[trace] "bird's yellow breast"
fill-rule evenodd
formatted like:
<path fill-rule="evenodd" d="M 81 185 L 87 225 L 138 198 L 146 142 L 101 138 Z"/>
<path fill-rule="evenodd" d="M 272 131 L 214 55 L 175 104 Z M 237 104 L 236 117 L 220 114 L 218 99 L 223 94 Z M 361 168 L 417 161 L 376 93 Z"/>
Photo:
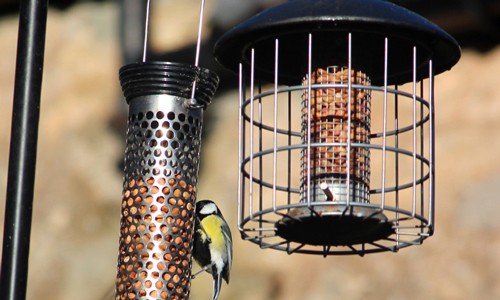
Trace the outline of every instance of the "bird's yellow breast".
<path fill-rule="evenodd" d="M 201 222 L 203 227 L 207 233 L 210 237 L 211 241 L 210 248 L 216 251 L 224 252 L 226 247 L 225 243 L 225 239 L 221 229 L 223 222 L 220 218 L 214 215 L 211 215 L 204 218 Z M 203 233 L 201 238 L 206 239 Z"/>

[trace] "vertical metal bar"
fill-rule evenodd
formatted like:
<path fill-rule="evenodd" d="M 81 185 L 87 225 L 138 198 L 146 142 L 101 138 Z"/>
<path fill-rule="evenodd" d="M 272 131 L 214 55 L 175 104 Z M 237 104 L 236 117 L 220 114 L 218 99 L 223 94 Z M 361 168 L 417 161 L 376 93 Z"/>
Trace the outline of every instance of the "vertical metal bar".
<path fill-rule="evenodd" d="M 250 176 L 249 197 L 249 215 L 250 219 L 253 219 L 253 184 L 254 180 L 253 175 L 254 170 L 253 166 L 254 148 L 254 75 L 255 69 L 254 71 L 255 50 L 256 49 L 252 48 L 251 53 L 250 88 L 250 97 L 249 101 L 250 109 L 250 149 L 249 153 L 250 157 L 249 164 L 250 162 L 249 171 Z"/>
<path fill-rule="evenodd" d="M 424 102 L 425 96 L 423 79 L 420 82 L 420 96 L 421 100 L 420 105 L 420 111 L 419 122 L 423 121 L 424 117 Z M 424 180 L 420 184 L 420 215 L 424 217 L 425 216 L 424 212 L 425 208 L 425 199 Z M 425 157 L 425 144 L 424 140 L 425 136 L 424 131 L 424 124 L 422 124 L 419 129 L 420 137 L 420 153 L 421 157 Z M 422 158 L 420 161 L 420 169 L 419 178 L 422 180 L 424 177 L 424 161 Z M 421 226 L 421 233 L 425 229 Z"/>
<path fill-rule="evenodd" d="M 310 193 L 311 183 L 311 123 L 311 116 L 312 86 L 311 88 L 312 80 L 312 34 L 309 34 L 308 47 L 308 96 L 307 119 L 307 134 L 306 138 L 307 148 L 307 174 L 306 195 L 308 207 L 310 207 L 311 203 Z"/>
<path fill-rule="evenodd" d="M 0 300 L 20 300 L 25 299 L 26 293 L 32 214 L 37 146 L 41 90 L 42 86 L 47 10 L 48 0 L 23 0 L 20 4 L 20 10 L 16 68 L 13 104 L 13 111 L 6 201 L 0 286 Z"/>
<path fill-rule="evenodd" d="M 384 51 L 384 79 L 383 112 L 383 126 L 382 149 L 382 174 L 381 179 L 382 177 L 381 188 L 381 208 L 383 209 L 385 206 L 385 198 L 386 164 L 386 154 L 387 132 L 387 105 L 388 89 L 387 85 L 388 79 L 388 39 L 386 36 L 385 40 Z"/>
<path fill-rule="evenodd" d="M 259 139 L 258 144 L 259 157 L 258 155 L 259 169 L 259 179 L 258 177 L 259 182 L 258 187 L 259 187 L 258 206 L 258 210 L 259 212 L 263 211 L 263 186 L 262 182 L 264 181 L 263 174 L 263 157 L 262 153 L 263 149 L 263 121 L 262 98 L 262 84 L 259 79 L 258 88 L 258 135 Z M 261 227 L 262 229 L 263 215 L 259 214 L 258 221 L 260 229 Z M 259 230 L 260 244 L 262 244 L 263 232 Z"/>
<path fill-rule="evenodd" d="M 273 188 L 272 192 L 273 192 L 272 200 L 273 206 L 273 210 L 276 211 L 276 195 L 277 173 L 277 129 L 278 123 L 277 125 L 278 105 L 278 62 L 279 56 L 278 58 L 279 48 L 279 41 L 277 38 L 275 41 L 275 68 L 274 73 L 275 71 L 274 78 L 274 109 L 273 140 Z"/>
<path fill-rule="evenodd" d="M 429 62 L 429 122 L 429 172 L 430 176 L 429 181 L 429 224 L 431 232 L 430 233 L 432 234 L 435 224 L 434 225 L 435 207 L 435 139 L 435 114 L 434 91 L 434 82 L 433 63 L 431 59 Z"/>
<path fill-rule="evenodd" d="M 399 239 L 399 226 L 400 222 L 399 217 L 399 163 L 399 107 L 399 99 L 397 91 L 398 91 L 398 85 L 395 85 L 394 89 L 396 90 L 394 101 L 395 102 L 394 107 L 394 124 L 395 122 L 394 128 L 396 132 L 395 137 L 395 149 L 397 149 L 394 154 L 395 156 L 395 196 L 396 218 L 396 246 L 398 249 L 400 244 Z"/>
<path fill-rule="evenodd" d="M 288 146 L 291 146 L 292 142 L 292 94 L 289 90 L 288 95 L 288 114 L 287 118 L 288 122 Z M 287 204 L 291 204 L 291 164 L 292 161 L 291 156 L 291 151 L 290 149 L 286 152 L 288 153 L 287 158 L 288 159 L 287 164 L 288 171 L 287 178 L 287 185 L 288 191 L 287 196 L 288 194 Z"/>
<path fill-rule="evenodd" d="M 243 83 L 243 67 L 241 63 L 239 65 L 239 99 L 238 122 L 239 125 L 238 130 L 239 139 L 238 150 L 238 185 L 239 183 L 238 193 L 237 222 L 239 231 L 242 231 L 243 229 L 241 225 L 244 213 L 244 185 L 243 178 L 242 174 L 244 166 L 242 165 L 244 156 L 244 138 L 243 136 L 244 130 L 243 107 L 244 100 Z"/>
<path fill-rule="evenodd" d="M 346 173 L 346 205 L 349 206 L 351 201 L 350 192 L 350 184 L 351 186 L 350 179 L 351 179 L 350 172 L 351 164 L 350 166 L 351 154 L 351 125 L 352 123 L 351 116 L 352 86 L 351 78 L 352 66 L 352 33 L 349 32 L 348 37 L 348 86 L 348 117 L 347 150 Z M 354 196 L 354 183 L 353 185 L 353 198 Z"/>
<path fill-rule="evenodd" d="M 416 172 L 417 168 L 416 163 L 417 139 L 416 134 L 417 136 L 416 127 L 416 72 L 417 66 L 416 64 L 417 50 L 415 45 L 413 48 L 413 80 L 412 85 L 413 107 L 413 147 L 412 151 L 413 161 L 413 176 L 412 199 L 412 216 L 415 216 L 416 212 Z"/>

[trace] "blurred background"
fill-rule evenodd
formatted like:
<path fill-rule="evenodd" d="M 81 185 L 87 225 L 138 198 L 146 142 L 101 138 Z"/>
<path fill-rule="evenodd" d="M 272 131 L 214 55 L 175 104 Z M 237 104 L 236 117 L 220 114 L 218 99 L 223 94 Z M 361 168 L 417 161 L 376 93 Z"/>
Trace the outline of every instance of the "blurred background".
<path fill-rule="evenodd" d="M 218 202 L 233 230 L 235 254 L 230 286 L 223 285 L 222 299 L 500 299 L 500 162 L 500 92 L 498 88 L 500 64 L 500 0 L 394 1 L 425 16 L 456 37 L 462 47 L 462 58 L 454 68 L 436 77 L 436 159 L 437 163 L 436 202 L 436 233 L 421 246 L 409 247 L 397 253 L 374 254 L 363 257 L 319 257 L 264 250 L 240 239 L 236 227 L 237 163 L 237 78 L 217 67 L 211 56 L 213 42 L 234 24 L 277 1 L 221 1 L 207 1 L 201 60 L 200 65 L 217 71 L 221 77 L 221 87 L 206 112 L 204 125 L 198 199 L 211 198 Z M 48 18 L 39 135 L 38 158 L 28 285 L 28 299 L 112 299 L 118 247 L 126 109 L 118 81 L 118 69 L 125 63 L 137 60 L 142 50 L 142 13 L 140 5 L 126 10 L 123 5 L 128 1 L 140 4 L 139 0 L 101 1 L 52 0 Z M 152 0 L 149 58 L 193 63 L 200 1 Z M 7 174 L 18 27 L 18 0 L 0 0 L 0 196 L 6 194 Z M 209 299 L 211 294 L 211 275 L 199 275 L 192 283 L 192 300 Z M 0 235 L 3 231 L 5 195 L 0 200 Z M 248 5 L 244 10 L 229 8 L 237 3 Z"/>

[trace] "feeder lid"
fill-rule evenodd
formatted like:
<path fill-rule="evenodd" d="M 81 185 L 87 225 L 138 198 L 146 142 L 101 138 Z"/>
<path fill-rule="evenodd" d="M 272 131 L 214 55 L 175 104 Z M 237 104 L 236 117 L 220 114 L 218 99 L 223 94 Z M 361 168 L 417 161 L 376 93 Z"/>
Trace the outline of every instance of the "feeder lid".
<path fill-rule="evenodd" d="M 372 79 L 372 83 L 378 85 L 383 84 L 384 74 L 384 52 L 385 38 L 388 37 L 388 84 L 400 84 L 413 81 L 413 47 L 417 49 L 416 60 L 416 75 L 418 80 L 429 77 L 429 60 L 432 60 L 434 75 L 444 72 L 457 63 L 461 54 L 460 47 L 454 38 L 437 26 L 420 15 L 387 1 L 375 0 L 292 0 L 268 9 L 243 22 L 222 36 L 215 45 L 215 57 L 218 62 L 232 71 L 237 72 L 239 63 L 250 65 L 251 59 L 251 49 L 255 49 L 255 58 L 254 67 L 259 77 L 270 82 L 274 81 L 275 41 L 279 39 L 278 81 L 284 84 L 298 84 L 307 72 L 308 66 L 308 35 L 312 34 L 312 53 L 313 67 L 323 67 L 342 64 L 347 65 L 348 33 L 352 33 L 352 68 L 366 72 Z"/>

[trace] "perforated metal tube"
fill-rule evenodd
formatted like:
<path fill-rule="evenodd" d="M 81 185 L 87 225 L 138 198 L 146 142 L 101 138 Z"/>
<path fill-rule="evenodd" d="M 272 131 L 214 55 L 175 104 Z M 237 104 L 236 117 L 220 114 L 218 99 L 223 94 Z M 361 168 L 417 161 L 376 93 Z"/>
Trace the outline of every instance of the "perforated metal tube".
<path fill-rule="evenodd" d="M 188 299 L 190 285 L 193 220 L 200 155 L 200 145 L 203 109 L 210 101 L 218 82 L 217 76 L 209 71 L 190 66 L 166 63 L 143 63 L 126 66 L 120 70 L 120 77 L 125 95 L 130 106 L 128 122 L 126 151 L 119 252 L 116 285 L 116 299 Z M 196 82 L 196 90 L 194 99 L 190 98 L 194 79 Z"/>

